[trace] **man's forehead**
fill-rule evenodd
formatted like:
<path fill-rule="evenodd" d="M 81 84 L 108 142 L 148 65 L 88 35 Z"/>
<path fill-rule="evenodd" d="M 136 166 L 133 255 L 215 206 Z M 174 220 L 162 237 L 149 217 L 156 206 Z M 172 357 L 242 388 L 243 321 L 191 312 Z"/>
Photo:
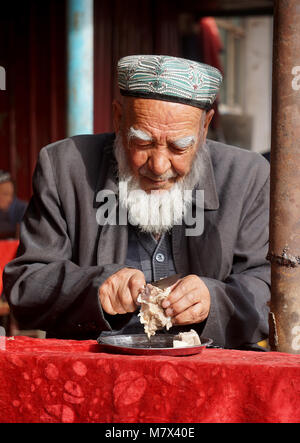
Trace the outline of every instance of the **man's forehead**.
<path fill-rule="evenodd" d="M 122 97 L 123 101 L 123 105 L 126 111 L 132 110 L 137 112 L 145 108 L 155 112 L 158 111 L 167 110 L 170 112 L 176 112 L 176 110 L 187 113 L 191 114 L 200 115 L 205 110 L 198 108 L 194 107 L 187 104 L 178 103 L 176 102 L 150 98 L 130 97 Z"/>
<path fill-rule="evenodd" d="M 173 131 L 177 129 L 181 131 L 184 129 L 191 129 L 196 128 L 201 120 L 202 116 L 205 111 L 188 105 L 149 99 L 127 97 L 124 102 L 123 109 L 123 115 L 128 127 L 131 126 L 137 129 L 145 129 L 145 126 L 159 128 L 166 131 L 169 130 Z"/>

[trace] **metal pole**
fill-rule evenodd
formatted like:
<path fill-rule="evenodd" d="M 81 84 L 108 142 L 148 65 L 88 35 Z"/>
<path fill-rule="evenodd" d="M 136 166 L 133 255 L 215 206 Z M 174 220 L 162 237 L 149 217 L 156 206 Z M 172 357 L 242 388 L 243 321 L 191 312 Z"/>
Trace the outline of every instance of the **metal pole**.
<path fill-rule="evenodd" d="M 272 135 L 271 158 L 271 192 L 270 215 L 270 244 L 268 257 L 271 262 L 272 274 L 272 284 L 270 310 L 270 345 L 272 350 L 296 354 L 300 354 L 300 75 L 300 37 L 300 0 L 275 0 L 274 15 L 273 79 L 272 104 Z"/>
<path fill-rule="evenodd" d="M 68 0 L 67 4 L 68 54 L 68 114 L 67 118 L 68 126 L 68 136 L 93 133 L 94 91 L 93 85 L 94 81 L 94 48 L 93 41 L 94 37 L 93 10 L 93 0 Z"/>

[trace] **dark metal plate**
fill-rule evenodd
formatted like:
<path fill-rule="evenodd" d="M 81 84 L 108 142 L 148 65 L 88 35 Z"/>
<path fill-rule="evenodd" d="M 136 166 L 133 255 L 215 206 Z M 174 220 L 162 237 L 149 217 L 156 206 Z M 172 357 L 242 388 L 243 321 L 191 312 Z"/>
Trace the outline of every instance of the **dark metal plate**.
<path fill-rule="evenodd" d="M 130 334 L 126 335 L 119 335 L 101 336 L 96 340 L 100 346 L 101 350 L 108 352 L 115 353 L 138 355 L 158 355 L 181 356 L 197 354 L 201 352 L 207 346 L 212 344 L 213 340 L 202 337 L 200 337 L 201 345 L 183 347 L 179 348 L 173 348 L 173 340 L 176 334 L 157 334 L 149 341 L 147 336 L 144 334 Z"/>

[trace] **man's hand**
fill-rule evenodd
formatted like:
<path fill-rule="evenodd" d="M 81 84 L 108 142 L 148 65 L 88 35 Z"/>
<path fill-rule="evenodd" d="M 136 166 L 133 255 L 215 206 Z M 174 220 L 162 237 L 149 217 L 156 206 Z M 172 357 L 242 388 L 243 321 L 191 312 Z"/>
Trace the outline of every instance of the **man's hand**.
<path fill-rule="evenodd" d="M 199 323 L 205 320 L 208 316 L 210 308 L 210 296 L 208 288 L 198 276 L 194 275 L 188 275 L 176 283 L 167 299 L 163 301 L 162 306 L 165 309 L 166 315 L 172 317 L 172 323 L 178 325 L 183 325 Z"/>
<path fill-rule="evenodd" d="M 100 303 L 105 312 L 111 315 L 122 314 L 133 312 L 137 309 L 136 299 L 137 300 L 139 290 L 146 284 L 144 275 L 141 271 L 136 269 L 124 268 L 109 277 L 101 286 L 99 290 Z"/>

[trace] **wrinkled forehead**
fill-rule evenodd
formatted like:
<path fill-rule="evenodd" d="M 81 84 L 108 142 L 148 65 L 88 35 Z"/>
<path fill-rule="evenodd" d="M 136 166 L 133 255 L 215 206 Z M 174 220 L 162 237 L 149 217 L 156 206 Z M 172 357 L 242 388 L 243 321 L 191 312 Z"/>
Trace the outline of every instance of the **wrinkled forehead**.
<path fill-rule="evenodd" d="M 186 135 L 190 135 L 198 133 L 201 125 L 202 117 L 206 112 L 202 110 L 188 105 L 158 100 L 127 97 L 124 99 L 123 110 L 123 116 L 126 127 L 126 129 L 133 128 L 149 133 L 158 132 L 156 131 L 173 134 L 176 133 Z"/>

